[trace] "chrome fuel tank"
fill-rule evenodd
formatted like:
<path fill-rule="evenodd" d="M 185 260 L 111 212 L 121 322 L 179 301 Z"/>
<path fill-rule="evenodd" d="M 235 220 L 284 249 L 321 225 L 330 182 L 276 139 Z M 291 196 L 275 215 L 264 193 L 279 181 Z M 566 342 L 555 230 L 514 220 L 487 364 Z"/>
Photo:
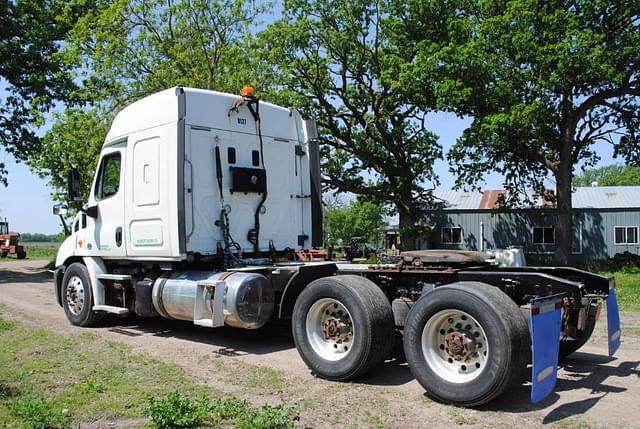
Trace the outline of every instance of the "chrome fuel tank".
<path fill-rule="evenodd" d="M 212 318 L 213 297 L 207 289 L 202 292 L 202 296 L 198 296 L 198 282 L 203 281 L 211 282 L 224 281 L 224 321 L 226 325 L 247 329 L 256 329 L 264 325 L 271 317 L 274 307 L 274 292 L 270 281 L 261 274 L 242 272 L 221 272 L 183 271 L 160 277 L 154 283 L 152 295 L 153 306 L 160 315 L 167 318 L 190 321 L 194 320 L 194 311 L 196 299 L 202 299 L 206 301 L 204 317 Z"/>

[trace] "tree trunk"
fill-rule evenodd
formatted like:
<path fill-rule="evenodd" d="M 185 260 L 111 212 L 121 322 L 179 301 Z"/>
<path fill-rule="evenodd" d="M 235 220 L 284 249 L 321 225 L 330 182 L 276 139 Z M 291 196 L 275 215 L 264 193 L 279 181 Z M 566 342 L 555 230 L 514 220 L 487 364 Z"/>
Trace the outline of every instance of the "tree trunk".
<path fill-rule="evenodd" d="M 415 227 L 415 217 L 410 211 L 399 209 L 399 230 L 401 242 L 401 251 L 416 250 L 416 241 L 417 237 L 415 235 L 416 228 Z"/>
<path fill-rule="evenodd" d="M 573 162 L 571 154 L 573 146 L 573 134 L 572 130 L 567 128 L 563 130 L 560 154 L 559 164 L 555 173 L 556 185 L 556 202 L 557 206 L 556 213 L 555 238 L 555 264 L 560 265 L 569 265 L 571 261 L 572 237 L 573 237 L 572 226 L 572 170 Z"/>

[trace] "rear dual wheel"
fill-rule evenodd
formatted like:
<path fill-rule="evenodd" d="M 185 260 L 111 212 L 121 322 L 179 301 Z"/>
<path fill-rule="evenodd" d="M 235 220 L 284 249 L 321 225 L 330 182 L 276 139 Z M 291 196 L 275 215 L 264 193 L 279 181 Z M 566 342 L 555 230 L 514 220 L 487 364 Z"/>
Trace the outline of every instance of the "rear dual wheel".
<path fill-rule="evenodd" d="M 327 379 L 345 381 L 363 374 L 389 356 L 394 340 L 394 321 L 389 301 L 380 288 L 375 284 L 364 277 L 345 275 L 322 278 L 310 283 L 303 291 L 297 300 L 294 308 L 292 324 L 294 340 L 301 357 L 316 376 Z"/>
<path fill-rule="evenodd" d="M 438 401 L 463 406 L 476 406 L 488 402 L 502 394 L 507 389 L 523 380 L 530 354 L 530 344 L 527 320 L 518 307 L 508 296 L 493 286 L 476 282 L 459 282 L 450 285 L 439 287 L 419 299 L 412 308 L 405 323 L 404 338 L 404 350 L 410 369 L 431 398 Z"/>

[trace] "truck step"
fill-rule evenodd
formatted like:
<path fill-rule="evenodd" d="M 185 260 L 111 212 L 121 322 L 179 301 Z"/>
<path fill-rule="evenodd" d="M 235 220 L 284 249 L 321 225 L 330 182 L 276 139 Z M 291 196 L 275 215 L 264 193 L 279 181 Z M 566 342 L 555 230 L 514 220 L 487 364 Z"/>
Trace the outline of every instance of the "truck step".
<path fill-rule="evenodd" d="M 117 274 L 98 274 L 96 277 L 100 280 L 124 281 L 131 281 L 132 279 L 131 275 Z"/>
<path fill-rule="evenodd" d="M 197 281 L 197 288 L 195 301 L 193 322 L 195 325 L 214 328 L 224 326 L 224 304 L 223 304 L 225 284 L 224 280 L 217 280 L 211 281 L 207 280 Z M 205 317 L 205 313 L 208 309 L 212 310 L 212 318 Z M 213 299 L 213 304 L 207 301 Z"/>
<path fill-rule="evenodd" d="M 221 323 L 212 319 L 206 318 L 202 318 L 193 321 L 194 325 L 212 328 L 224 326 L 224 323 Z"/>
<path fill-rule="evenodd" d="M 129 312 L 128 308 L 106 305 L 96 305 L 92 307 L 94 311 L 101 311 L 113 314 L 122 315 L 128 314 Z"/>

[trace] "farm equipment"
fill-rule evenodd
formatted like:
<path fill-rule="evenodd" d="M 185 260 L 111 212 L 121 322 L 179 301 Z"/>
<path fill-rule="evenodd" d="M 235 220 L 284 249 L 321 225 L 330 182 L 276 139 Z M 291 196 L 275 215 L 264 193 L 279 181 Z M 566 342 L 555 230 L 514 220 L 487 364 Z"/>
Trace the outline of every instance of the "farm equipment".
<path fill-rule="evenodd" d="M 4 258 L 11 254 L 15 254 L 18 259 L 23 259 L 27 256 L 23 246 L 19 245 L 20 234 L 16 232 L 9 232 L 9 224 L 5 217 L 5 219 L 0 221 L 0 257 Z"/>
<path fill-rule="evenodd" d="M 60 245 L 54 274 L 55 294 L 70 323 L 80 326 L 98 325 L 103 316 L 133 314 L 191 321 L 197 326 L 258 329 L 273 319 L 291 319 L 294 342 L 302 359 L 317 377 L 344 382 L 362 375 L 389 357 L 397 338 L 401 338 L 410 369 L 432 399 L 472 407 L 492 400 L 523 380 L 530 362 L 533 367 L 531 400 L 539 401 L 554 389 L 558 358 L 579 349 L 592 334 L 602 301 L 606 301 L 611 355 L 621 343 L 614 279 L 567 267 L 498 267 L 489 255 L 479 252 L 423 251 L 403 253 L 396 263 L 368 265 L 323 261 L 325 255 L 309 250 L 322 244 L 322 222 L 319 141 L 313 120 L 303 120 L 298 111 L 260 102 L 249 87 L 240 96 L 179 87 L 141 99 L 118 113 L 105 140 L 87 204 L 80 201 L 78 169 L 70 170 L 68 195 L 78 208 L 69 237 Z M 65 207 L 57 206 L 54 213 L 64 213 Z"/>

